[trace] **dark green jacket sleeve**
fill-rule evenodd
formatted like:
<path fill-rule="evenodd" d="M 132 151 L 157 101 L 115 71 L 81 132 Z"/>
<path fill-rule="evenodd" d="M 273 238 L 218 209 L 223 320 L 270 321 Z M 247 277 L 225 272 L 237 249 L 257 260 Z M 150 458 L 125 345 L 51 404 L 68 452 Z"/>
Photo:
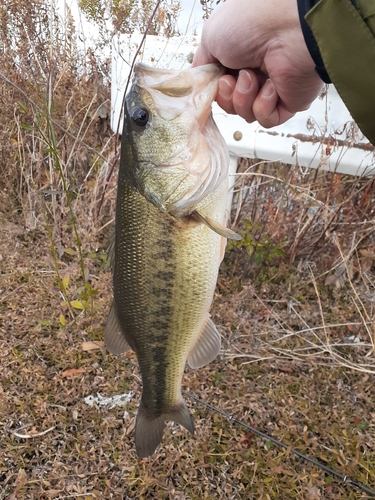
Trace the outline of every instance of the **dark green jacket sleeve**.
<path fill-rule="evenodd" d="M 375 145 L 375 0 L 297 0 L 302 28 L 307 46 L 316 64 L 316 70 L 324 81 L 333 83 L 358 125 L 369 140 Z"/>

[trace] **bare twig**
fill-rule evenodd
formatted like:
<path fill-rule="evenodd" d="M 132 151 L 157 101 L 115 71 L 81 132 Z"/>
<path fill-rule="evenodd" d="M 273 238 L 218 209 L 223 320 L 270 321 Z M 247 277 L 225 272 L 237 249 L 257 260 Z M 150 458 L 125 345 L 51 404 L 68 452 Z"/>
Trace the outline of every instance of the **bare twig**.
<path fill-rule="evenodd" d="M 50 432 L 55 429 L 55 426 L 52 427 L 44 431 L 38 433 L 28 434 L 22 434 L 16 431 L 12 431 L 13 434 L 17 437 L 23 439 L 31 439 L 33 438 L 42 436 Z"/>

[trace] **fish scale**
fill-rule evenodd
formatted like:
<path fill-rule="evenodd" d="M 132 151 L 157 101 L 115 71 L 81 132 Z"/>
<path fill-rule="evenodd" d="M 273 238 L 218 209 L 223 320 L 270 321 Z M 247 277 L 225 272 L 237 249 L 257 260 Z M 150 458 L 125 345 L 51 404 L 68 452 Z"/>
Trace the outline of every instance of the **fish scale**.
<path fill-rule="evenodd" d="M 209 313 L 225 242 L 225 236 L 233 234 L 224 227 L 227 191 L 227 170 L 229 159 L 225 144 L 210 116 L 210 109 L 222 69 L 213 64 L 179 73 L 171 71 L 159 70 L 142 65 L 136 66 L 134 83 L 126 99 L 117 199 L 113 273 L 114 301 L 106 324 L 105 341 L 109 352 L 120 353 L 132 348 L 137 355 L 142 379 L 142 395 L 137 417 L 135 438 L 137 454 L 142 458 L 153 453 L 161 440 L 166 420 L 174 420 L 193 433 L 194 424 L 181 394 L 181 384 L 186 361 L 195 369 L 215 359 L 220 349 L 220 336 L 210 318 Z M 155 75 L 157 90 L 150 84 Z M 164 88 L 166 102 L 162 100 Z M 184 87 L 184 81 L 191 82 Z"/>
<path fill-rule="evenodd" d="M 162 380 L 167 379 L 176 383 L 169 384 L 162 401 L 157 402 L 164 409 L 177 402 L 176 398 L 179 394 L 180 373 L 184 366 L 181 361 L 191 347 L 193 341 L 191 332 L 195 333 L 198 328 L 207 309 L 207 302 L 211 302 L 217 278 L 217 266 L 207 263 L 213 253 L 217 253 L 221 237 L 207 228 L 197 224 L 191 224 L 185 229 L 183 221 L 180 228 L 174 217 L 159 210 L 128 185 L 123 191 L 124 202 L 121 197 L 117 211 L 121 232 L 126 232 L 126 240 L 116 236 L 116 264 L 114 278 L 114 289 L 120 291 L 116 293 L 116 306 L 119 322 L 125 325 L 128 332 L 138 332 L 131 339 L 130 345 L 137 353 L 143 377 L 160 385 Z M 154 352 L 148 349 L 151 343 L 155 343 L 162 349 L 170 353 L 168 364 L 158 365 L 159 370 L 158 377 L 152 378 L 152 372 L 155 368 Z M 204 241 L 205 257 L 199 247 L 200 240 Z M 169 372 L 175 371 L 178 364 L 178 379 Z M 144 396 L 147 401 L 148 386 L 144 386 Z M 194 248 L 186 248 L 189 240 L 194 244 Z M 208 237 L 212 245 L 208 245 Z"/>

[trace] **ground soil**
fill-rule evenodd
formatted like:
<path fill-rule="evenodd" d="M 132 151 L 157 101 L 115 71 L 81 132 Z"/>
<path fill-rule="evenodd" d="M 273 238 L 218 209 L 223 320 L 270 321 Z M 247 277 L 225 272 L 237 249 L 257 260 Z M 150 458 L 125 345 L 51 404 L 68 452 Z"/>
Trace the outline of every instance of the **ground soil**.
<path fill-rule="evenodd" d="M 244 277 L 244 265 L 236 249 L 229 252 L 221 271 L 211 314 L 223 337 L 223 352 L 210 366 L 194 371 L 187 369 L 182 386 L 187 392 L 286 444 L 286 450 L 186 396 L 196 427 L 194 438 L 177 425 L 169 425 L 157 454 L 140 461 L 134 451 L 134 423 L 141 390 L 139 374 L 134 354 L 129 353 L 123 358 L 115 357 L 100 347 L 111 297 L 111 279 L 104 255 L 104 236 L 92 234 L 83 243 L 86 273 L 93 299 L 81 310 L 82 296 L 80 270 L 74 251 L 65 252 L 57 262 L 67 295 L 75 306 L 69 311 L 52 259 L 50 238 L 45 230 L 25 231 L 21 220 L 3 213 L 1 221 L 4 236 L 0 242 L 0 367 L 0 499 L 218 499 L 363 499 L 371 496 L 295 455 L 293 448 L 349 478 L 375 489 L 375 392 L 372 375 L 363 368 L 367 358 L 369 367 L 374 354 L 369 347 L 341 347 L 336 358 L 322 348 L 324 342 L 365 337 L 360 316 L 350 302 L 351 287 L 345 286 L 337 291 L 320 284 L 319 301 L 310 272 L 284 263 L 252 267 Z M 132 393 L 127 406 L 110 408 L 85 402 L 86 396 L 107 397 Z M 99 342 L 88 351 L 88 340 Z M 321 332 L 323 319 L 328 327 Z M 343 325 L 330 330 L 332 324 Z"/>

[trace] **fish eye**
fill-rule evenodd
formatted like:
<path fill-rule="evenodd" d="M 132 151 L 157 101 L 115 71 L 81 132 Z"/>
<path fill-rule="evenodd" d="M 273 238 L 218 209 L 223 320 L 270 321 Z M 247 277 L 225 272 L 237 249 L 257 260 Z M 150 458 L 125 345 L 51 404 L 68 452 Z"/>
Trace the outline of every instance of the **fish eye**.
<path fill-rule="evenodd" d="M 148 122 L 149 117 L 149 113 L 147 109 L 143 108 L 136 108 L 131 112 L 131 117 L 135 124 L 140 127 L 145 127 Z"/>

